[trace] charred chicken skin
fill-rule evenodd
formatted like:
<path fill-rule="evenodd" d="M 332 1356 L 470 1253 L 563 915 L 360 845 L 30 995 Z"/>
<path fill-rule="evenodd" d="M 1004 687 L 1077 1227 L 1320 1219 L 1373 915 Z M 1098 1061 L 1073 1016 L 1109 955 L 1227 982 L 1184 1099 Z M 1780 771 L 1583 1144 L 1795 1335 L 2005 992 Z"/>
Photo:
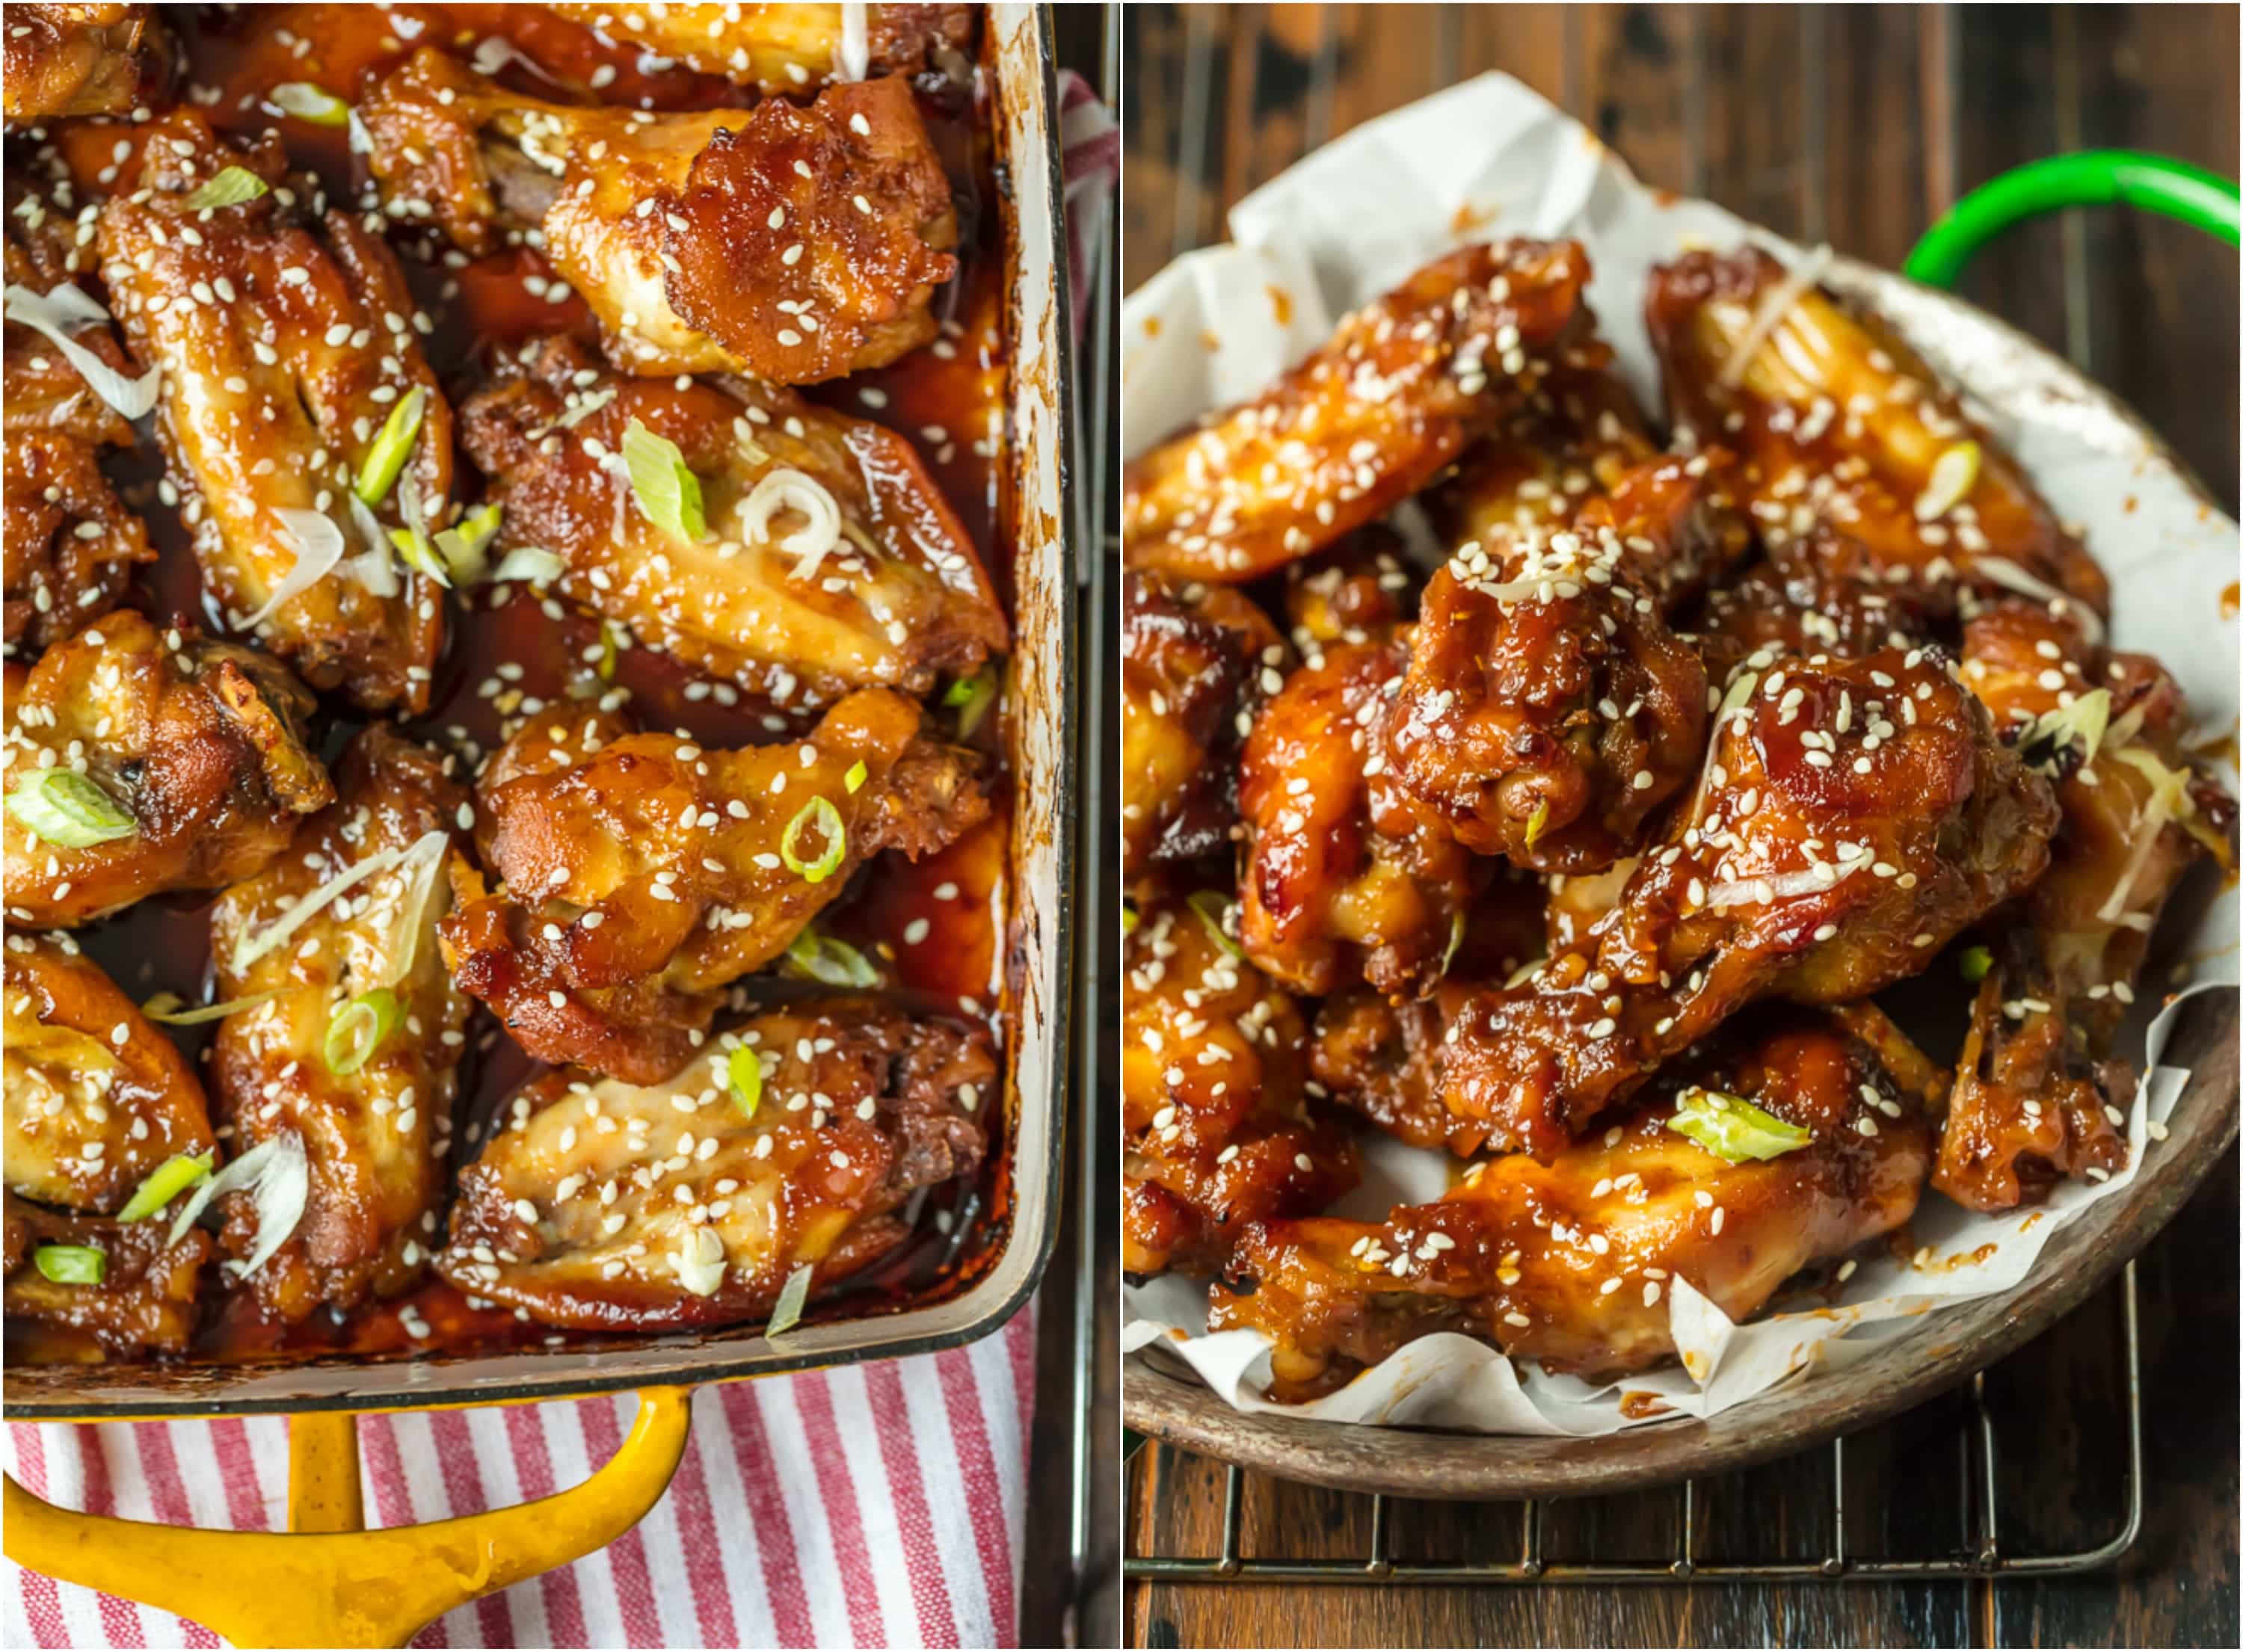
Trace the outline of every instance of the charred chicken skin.
<path fill-rule="evenodd" d="M 2110 653 L 2089 642 L 2080 624 L 2030 602 L 2007 600 L 1984 609 L 1966 626 L 1963 679 L 1987 705 L 2023 760 L 2051 780 L 2061 814 L 2048 872 L 2006 913 L 1976 1002 L 1941 1142 L 1934 1185 L 1960 1203 L 1987 1211 L 2040 1200 L 2061 1176 L 2104 1179 L 2124 1166 L 2134 1074 L 2111 1050 L 2130 1004 L 2158 916 L 2191 868 L 2206 858 L 2233 865 L 2234 801 L 2182 750 L 2186 711 L 2174 681 L 2148 655 Z"/>
<path fill-rule="evenodd" d="M 1442 1201 L 1394 1210 L 1382 1224 L 1322 1218 L 1259 1222 L 1249 1227 L 1212 1291 L 1211 1329 L 1256 1328 L 1272 1339 L 1273 1398 L 1312 1399 L 1414 1339 L 1444 1330 L 1476 1336 L 1553 1371 L 1603 1379 L 1644 1368 L 1675 1354 L 1669 1311 L 1681 1281 L 1735 1321 L 1756 1313 L 1793 1274 L 1902 1226 L 1915 1211 L 1932 1153 L 1924 1101 L 1842 1022 L 1789 1009 L 1725 1028 L 1701 1055 L 1662 1071 L 1653 1100 L 1629 1117 L 1542 1161 L 1514 1154 L 1477 1164 Z M 1675 1129 L 1678 1111 L 1711 1097 L 1745 1103 L 1779 1121 L 1798 1141 L 1773 1158 L 1730 1160 Z"/>
<path fill-rule="evenodd" d="M 1181 578 L 1243 583 L 1276 571 L 1383 517 L 1519 408 L 1546 375 L 1551 354 L 1588 325 L 1581 298 L 1589 263 L 1578 244 L 1519 241 L 1468 246 L 1423 267 L 1400 286 L 1343 320 L 1330 340 L 1262 395 L 1175 435 L 1132 461 L 1126 469 L 1122 521 L 1126 561 Z"/>
<path fill-rule="evenodd" d="M 481 872 L 461 867 L 457 908 L 442 925 L 444 951 L 463 991 L 491 1005 L 517 1044 L 535 1057 L 653 1085 L 677 1073 L 700 1047 L 727 985 L 774 959 L 840 893 L 857 867 L 890 847 L 915 860 L 949 843 L 987 814 L 973 755 L 926 737 L 919 703 L 877 688 L 846 697 L 802 742 L 714 752 L 678 735 L 637 732 L 623 716 L 559 707 L 532 720 L 494 758 L 481 783 L 477 834 L 482 863 L 502 883 L 487 890 Z"/>
<path fill-rule="evenodd" d="M 913 1194 L 971 1172 L 985 1149 L 976 1112 L 997 1078 L 997 1058 L 986 1034 L 906 1015 L 876 1000 L 839 998 L 767 1012 L 714 1037 L 674 1078 L 646 1087 L 565 1069 L 538 1076 L 505 1104 L 482 1156 L 462 1170 L 441 1271 L 464 1292 L 515 1307 L 549 1326 L 600 1330 L 659 1330 L 768 1318 L 796 1273 L 808 1269 L 811 1292 L 858 1273 L 901 1243 L 910 1227 L 895 1214 Z"/>
<path fill-rule="evenodd" d="M 1292 999 L 1209 930 L 1208 917 L 1182 903 L 1162 900 L 1142 911 L 1127 944 L 1128 998 L 1123 1030 L 1122 1085 L 1125 1129 L 1123 1266 L 1130 1274 L 1209 1271 L 1246 1224 L 1267 1217 L 1309 1213 L 1353 1186 L 1360 1175 L 1357 1150 L 1330 1118 L 1312 1110 L 1303 1088 L 1305 1029 Z"/>
<path fill-rule="evenodd" d="M 810 384 L 892 361 L 933 338 L 933 292 L 955 273 L 957 230 L 948 180 L 903 77 L 832 85 L 806 107 L 774 96 L 752 108 L 668 114 L 550 104 L 517 95 L 430 47 L 380 80 L 360 110 L 371 144 L 369 161 L 390 216 L 406 223 L 429 222 L 469 256 L 482 256 L 535 232 L 550 260 L 600 318 L 607 354 L 628 372 L 653 375 L 738 371 L 780 384 Z"/>
<path fill-rule="evenodd" d="M 4 818 L 6 912 L 16 924 L 74 928 L 165 890 L 214 889 L 253 874 L 284 849 L 300 817 L 322 807 L 333 796 L 328 775 L 304 736 L 312 697 L 271 657 L 178 629 L 160 631 L 135 611 L 118 611 L 48 651 L 34 668 L 7 665 L 8 732 L 0 765 L 10 802 Z M 61 799 L 98 823 L 103 836 L 79 847 L 41 836 L 37 800 L 58 784 L 68 789 L 90 784 L 97 793 Z"/>

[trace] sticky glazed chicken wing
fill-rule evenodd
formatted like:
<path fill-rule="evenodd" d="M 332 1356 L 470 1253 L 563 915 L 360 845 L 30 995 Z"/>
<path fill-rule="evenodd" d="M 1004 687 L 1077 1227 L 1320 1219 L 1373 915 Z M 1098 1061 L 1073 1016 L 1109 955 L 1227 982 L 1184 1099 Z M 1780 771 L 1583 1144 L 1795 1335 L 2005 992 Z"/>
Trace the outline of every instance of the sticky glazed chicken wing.
<path fill-rule="evenodd" d="M 1806 567 L 1829 583 L 1905 588 L 1939 618 L 1951 618 L 1965 588 L 1981 596 L 2023 592 L 2104 614 L 2109 608 L 2107 579 L 2072 534 L 2059 525 L 2021 470 L 1882 318 L 1829 294 L 1807 265 L 1789 272 L 1766 252 L 1749 247 L 1726 254 L 1694 251 L 1653 272 L 1646 314 L 1674 422 L 1702 441 L 1734 448 L 1745 460 L 1741 488 L 1760 535 L 1780 567 Z"/>
<path fill-rule="evenodd" d="M 109 200 L 99 219 L 103 273 L 135 357 L 163 373 L 157 428 L 206 584 L 234 628 L 259 635 L 316 689 L 342 688 L 366 711 L 426 710 L 443 622 L 437 581 L 394 555 L 391 534 L 419 515 L 424 536 L 445 525 L 452 482 L 451 415 L 414 335 L 415 306 L 394 255 L 353 216 L 330 212 L 318 233 L 293 220 L 302 203 L 273 143 L 239 152 L 221 144 L 199 116 L 181 112 L 157 124 L 144 140 L 136 187 Z M 198 192 L 220 181 L 253 180 L 263 191 L 233 205 L 197 205 Z"/>
<path fill-rule="evenodd" d="M 124 506 L 100 470 L 92 447 L 66 436 L 11 430 L 7 435 L 4 468 L 5 550 L 4 638 L 10 655 L 35 655 L 125 602 L 136 567 L 155 560 L 141 519 Z"/>
<path fill-rule="evenodd" d="M 1242 583 L 1270 574 L 1387 514 L 1519 407 L 1548 371 L 1548 356 L 1587 326 L 1581 296 L 1589 263 L 1578 244 L 1519 240 L 1465 247 L 1425 266 L 1394 291 L 1343 319 L 1331 339 L 1262 395 L 1175 435 L 1131 461 L 1126 469 L 1122 525 L 1127 561 L 1183 578 Z"/>
<path fill-rule="evenodd" d="M 1255 722 L 1243 754 L 1239 796 L 1247 840 L 1239 883 L 1238 933 L 1248 955 L 1276 981 L 1303 992 L 1324 994 L 1362 979 L 1384 993 L 1416 996 L 1432 990 L 1458 942 L 1465 910 L 1491 870 L 1458 843 L 1449 826 L 1398 783 L 1382 740 L 1404 659 L 1398 641 L 1381 645 L 1341 645 L 1294 674 Z"/>
<path fill-rule="evenodd" d="M 209 1235 L 190 1226 L 174 1243 L 169 1237 L 172 1223 L 161 1215 L 125 1224 L 107 1218 L 51 1211 L 9 1192 L 4 1198 L 5 1313 L 82 1338 L 111 1357 L 131 1360 L 186 1351 L 198 1324 L 197 1296 L 201 1268 L 212 1249 Z"/>
<path fill-rule="evenodd" d="M 285 1236 L 266 1233 L 249 1194 L 224 1194 L 224 1248 L 239 1263 L 266 1256 L 247 1279 L 269 1315 L 293 1323 L 322 1306 L 345 1309 L 373 1295 L 393 1296 L 417 1281 L 436 1247 L 455 1085 L 469 1004 L 447 975 L 434 930 L 446 911 L 470 797 L 448 762 L 381 723 L 356 735 L 338 764 L 338 800 L 302 825 L 286 854 L 264 872 L 228 890 L 212 915 L 212 950 L 219 1001 L 247 1000 L 221 1021 L 209 1057 L 214 1087 L 236 1157 L 277 1141 L 276 1160 L 300 1158 L 309 1183 L 300 1223 Z"/>
<path fill-rule="evenodd" d="M 0 764 L 5 781 L 5 906 L 14 923 L 73 928 L 164 890 L 212 889 L 255 873 L 286 846 L 300 816 L 324 806 L 333 795 L 327 774 L 305 738 L 312 697 L 270 657 L 178 629 L 160 632 L 138 612 L 118 611 L 48 651 L 34 668 L 8 665 L 8 734 Z"/>
<path fill-rule="evenodd" d="M 441 1270 L 460 1289 L 564 1328 L 647 1331 L 719 1325 L 770 1317 L 796 1274 L 806 1269 L 811 1295 L 864 1269 L 909 1235 L 902 1208 L 913 1194 L 971 1172 L 986 1145 L 976 1113 L 998 1078 L 996 1056 L 984 1032 L 912 1017 L 872 999 L 836 998 L 772 1011 L 717 1035 L 674 1078 L 645 1087 L 562 1069 L 538 1076 L 504 1105 L 482 1156 L 462 1170 Z"/>
<path fill-rule="evenodd" d="M 600 318 L 608 354 L 628 372 L 654 375 L 734 371 L 784 384 L 810 384 L 889 362 L 934 338 L 932 294 L 955 273 L 957 230 L 949 183 L 903 77 L 832 85 L 806 106 L 768 97 L 751 109 L 665 114 L 547 104 L 516 95 L 430 47 L 381 80 L 359 110 L 372 145 L 369 160 L 390 216 L 408 223 L 427 220 L 472 257 L 535 232 L 547 256 Z"/>
<path fill-rule="evenodd" d="M 202 1088 L 176 1046 L 68 936 L 11 934 L 4 949 L 6 1183 L 10 1193 L 78 1212 L 108 1215 L 123 1207 L 148 1177 L 170 1158 L 212 1153 L 213 1139 Z"/>
<path fill-rule="evenodd" d="M 1749 1002 L 1775 996 L 1811 1004 L 1854 1001 L 1920 970 L 1947 940 L 2033 882 L 2045 868 L 2058 813 L 2047 783 L 1997 739 L 1984 705 L 1957 682 L 1944 655 L 1930 648 L 1846 661 L 1755 655 L 1725 688 L 1698 786 L 1631 875 L 1616 907 L 1588 928 L 1589 948 L 1553 959 L 1530 985 L 1474 994 L 1452 1018 L 1443 1087 L 1452 1110 L 1498 1125 L 1497 1143 L 1547 1158 L 1650 1073 Z"/>
<path fill-rule="evenodd" d="M 854 44 L 859 59 L 850 75 L 847 6 L 832 3 L 692 4 L 593 0 L 589 3 L 556 3 L 546 8 L 557 15 L 687 67 L 771 94 L 825 84 L 839 76 L 915 75 L 940 51 L 963 51 L 971 39 L 971 9 L 962 5 L 878 3 L 864 6 L 864 37 Z"/>
<path fill-rule="evenodd" d="M 1243 1226 L 1262 1218 L 1309 1213 L 1351 1188 L 1361 1174 L 1357 1151 L 1332 1118 L 1312 1109 L 1303 1087 L 1305 1029 L 1293 1000 L 1211 931 L 1209 917 L 1184 903 L 1162 900 L 1142 912 L 1127 943 L 1128 1002 L 1123 1028 L 1122 1085 L 1125 1132 L 1122 1266 L 1131 1274 L 1205 1271 L 1218 1264 Z"/>
<path fill-rule="evenodd" d="M 126 114 L 160 79 L 170 53 L 162 30 L 146 4 L 96 3 L 22 3 L 12 1 L 6 10 L 4 48 L 4 115 L 10 124 L 64 118 Z"/>
<path fill-rule="evenodd" d="M 11 170 L 5 179 L 7 218 L 4 259 L 8 317 L 4 325 L 4 404 L 0 409 L 11 453 L 17 439 L 30 433 L 64 438 L 94 447 L 125 447 L 133 443 L 133 429 L 125 416 L 93 391 L 79 369 L 50 334 L 17 318 L 26 312 L 63 307 L 56 319 L 71 342 L 125 379 L 138 376 L 100 308 L 88 294 L 60 292 L 98 263 L 89 206 L 75 213 L 65 205 L 73 192 L 63 183 L 44 190 Z"/>
<path fill-rule="evenodd" d="M 1169 580 L 1155 573 L 1130 568 L 1123 574 L 1123 805 L 1125 873 L 1133 877 L 1160 863 L 1191 861 L 1227 850 L 1237 819 L 1238 753 L 1262 707 L 1282 685 L 1293 659 L 1270 620 L 1249 597 L 1231 588 Z"/>
<path fill-rule="evenodd" d="M 2235 803 L 2182 749 L 2186 712 L 2174 681 L 2148 655 L 2109 653 L 2089 641 L 2081 625 L 2038 604 L 2007 600 L 1981 611 L 1965 628 L 1963 675 L 2025 761 L 2051 779 L 2061 812 L 2049 870 L 1998 923 L 1943 1131 L 1935 1185 L 1960 1203 L 1986 1211 L 2039 1200 L 2062 1175 L 2103 1179 L 2124 1166 L 2134 1074 L 2111 1050 L 2133 992 L 2159 914 L 2192 867 L 2208 857 L 2232 867 Z"/>
<path fill-rule="evenodd" d="M 1382 1224 L 1320 1219 L 1258 1223 L 1248 1230 L 1212 1291 L 1211 1329 L 1257 1328 L 1274 1340 L 1272 1397 L 1294 1401 L 1327 1392 L 1410 1340 L 1437 1332 L 1465 1333 L 1553 1371 L 1603 1379 L 1647 1367 L 1676 1353 L 1669 1313 L 1681 1280 L 1735 1321 L 1749 1318 L 1802 1267 L 1838 1258 L 1909 1220 L 1923 1189 L 1932 1149 L 1923 1098 L 1842 1022 L 1788 1010 L 1727 1031 L 1705 1054 L 1662 1074 L 1655 1099 L 1628 1119 L 1562 1151 L 1547 1165 L 1519 1154 L 1477 1164 L 1442 1201 L 1394 1210 Z M 1701 1145 L 1693 1121 L 1748 1107 L 1763 1116 L 1768 1158 Z"/>
<path fill-rule="evenodd" d="M 1007 628 L 971 541 L 904 436 L 808 403 L 788 390 L 742 379 L 689 384 L 623 379 L 597 368 L 571 342 L 556 337 L 535 342 L 464 408 L 465 442 L 505 512 L 494 556 L 521 546 L 543 548 L 561 561 L 555 588 L 630 628 L 638 639 L 701 669 L 780 702 L 830 700 L 852 688 L 880 687 L 925 694 L 941 675 L 969 675 L 1008 643 Z M 656 522 L 626 462 L 638 430 L 674 444 L 698 487 L 700 523 Z"/>
<path fill-rule="evenodd" d="M 462 868 L 458 910 L 443 923 L 443 946 L 461 988 L 495 1010 L 516 1043 L 534 1056 L 651 1085 L 675 1075 L 699 1046 L 727 985 L 777 957 L 870 858 L 892 847 L 915 860 L 951 843 L 988 813 L 974 755 L 923 735 L 919 704 L 887 690 L 864 690 L 844 700 L 800 742 L 711 751 L 680 735 L 633 732 L 627 721 L 558 708 L 530 722 L 495 757 L 482 784 L 477 836 L 482 862 L 502 884 L 486 890 L 481 873 Z"/>

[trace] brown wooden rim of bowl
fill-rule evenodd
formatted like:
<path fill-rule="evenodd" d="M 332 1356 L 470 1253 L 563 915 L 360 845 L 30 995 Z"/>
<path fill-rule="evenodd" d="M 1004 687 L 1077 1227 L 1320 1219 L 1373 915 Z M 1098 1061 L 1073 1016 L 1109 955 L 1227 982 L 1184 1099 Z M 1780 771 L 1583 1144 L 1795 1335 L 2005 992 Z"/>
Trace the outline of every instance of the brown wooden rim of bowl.
<path fill-rule="evenodd" d="M 2012 1352 L 2077 1306 L 2143 1248 L 2197 1189 L 2238 1131 L 2238 999 L 2232 991 L 2212 991 L 2188 1005 L 2166 1050 L 2168 1064 L 2188 1067 L 2192 1076 L 2172 1117 L 2170 1139 L 2150 1145 L 2137 1178 L 2122 1193 L 2098 1203 L 2051 1238 L 2025 1279 L 2008 1292 L 1942 1309 L 1931 1328 L 1896 1338 L 1849 1369 L 1790 1382 L 1711 1419 L 1650 1424 L 1599 1438 L 1501 1436 L 1346 1424 L 1233 1410 L 1193 1376 L 1156 1368 L 1140 1353 L 1124 1361 L 1124 1419 L 1130 1428 L 1232 1464 L 1316 1486 L 1418 1498 L 1496 1501 L 1609 1493 L 1732 1470 L 1805 1448 L 1920 1403 Z"/>

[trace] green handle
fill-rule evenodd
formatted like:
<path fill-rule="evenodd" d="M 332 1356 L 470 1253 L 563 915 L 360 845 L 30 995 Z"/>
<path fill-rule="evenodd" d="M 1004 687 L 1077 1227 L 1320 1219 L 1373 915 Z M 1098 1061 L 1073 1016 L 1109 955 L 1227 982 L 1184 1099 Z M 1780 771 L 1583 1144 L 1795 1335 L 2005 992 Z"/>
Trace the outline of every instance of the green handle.
<path fill-rule="evenodd" d="M 2047 158 L 1999 175 L 1965 195 L 1926 232 L 1909 255 L 1903 273 L 1926 285 L 1950 287 L 1974 252 L 2017 222 L 2074 205 L 2123 204 L 2172 216 L 2237 245 L 2239 238 L 2239 187 L 2235 182 L 2186 163 L 2133 151 L 2098 150 Z"/>

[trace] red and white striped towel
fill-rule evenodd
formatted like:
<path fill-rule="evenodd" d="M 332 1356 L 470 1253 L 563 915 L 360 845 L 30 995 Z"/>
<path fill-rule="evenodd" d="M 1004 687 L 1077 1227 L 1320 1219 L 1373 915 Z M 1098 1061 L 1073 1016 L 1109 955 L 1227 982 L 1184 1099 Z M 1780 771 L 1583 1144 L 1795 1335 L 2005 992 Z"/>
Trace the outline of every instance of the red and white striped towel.
<path fill-rule="evenodd" d="M 639 1527 L 598 1554 L 453 1612 L 414 1642 L 435 1647 L 1006 1647 L 1017 1645 L 1022 1508 L 1034 1386 L 1034 1313 L 1023 1312 L 990 1339 L 946 1353 L 700 1391 L 688 1449 L 669 1494 Z M 172 1424 L 10 1425 L 6 1467 L 31 1491 L 66 1508 L 169 1523 L 269 1531 L 285 1527 L 286 1422 L 259 1419 Z M 624 1437 L 636 1401 L 623 1397 L 556 1405 L 362 1417 L 359 1432 L 369 1520 L 383 1527 L 428 1521 L 539 1497 L 583 1480 Z M 199 1623 L 0 1562 L 0 1646 L 212 1647 L 220 1642 Z M 1079 332 L 1120 158 L 1112 116 L 1077 76 L 1061 75 L 1061 130 L 1074 319 Z"/>

